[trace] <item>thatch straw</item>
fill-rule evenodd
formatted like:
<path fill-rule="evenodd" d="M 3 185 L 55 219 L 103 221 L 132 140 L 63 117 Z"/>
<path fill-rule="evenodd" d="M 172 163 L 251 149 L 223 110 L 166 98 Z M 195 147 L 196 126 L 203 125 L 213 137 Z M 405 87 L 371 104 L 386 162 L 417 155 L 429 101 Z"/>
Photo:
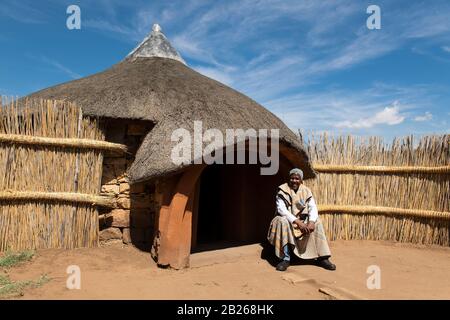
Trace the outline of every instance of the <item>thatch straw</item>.
<path fill-rule="evenodd" d="M 437 174 L 450 173 L 450 165 L 446 166 L 433 167 L 419 166 L 366 166 L 344 165 L 328 165 L 314 164 L 313 169 L 321 173 L 336 173 L 340 172 L 345 173 L 349 172 L 374 173 L 416 173 Z"/>
<path fill-rule="evenodd" d="M 178 165 L 172 161 L 171 154 L 174 144 L 171 140 L 172 131 L 183 127 L 192 134 L 194 121 L 202 120 L 203 130 L 214 128 L 220 130 L 224 136 L 227 129 L 279 129 L 279 144 L 288 149 L 294 165 L 303 169 L 305 177 L 311 178 L 315 176 L 305 151 L 301 147 L 295 134 L 281 120 L 268 110 L 248 97 L 216 81 L 202 75 L 185 65 L 175 60 L 156 57 L 126 60 L 102 72 L 80 79 L 42 90 L 31 95 L 29 98 L 61 99 L 73 102 L 82 108 L 84 113 L 89 116 L 117 119 L 138 119 L 151 121 L 155 126 L 145 137 L 128 172 L 131 181 L 135 183 L 179 172 L 188 164 Z"/>
<path fill-rule="evenodd" d="M 387 207 L 377 206 L 372 206 L 342 205 L 318 205 L 318 211 L 322 213 L 342 213 L 363 215 L 366 214 L 378 214 L 393 215 L 406 217 L 413 217 L 435 219 L 441 219 L 450 220 L 450 212 L 441 212 L 429 210 L 419 209 L 407 209 Z"/>
<path fill-rule="evenodd" d="M 96 209 L 91 206 L 68 204 L 45 204 L 31 202 L 33 203 L 18 203 L 4 204 L 0 205 L 0 251 L 13 250 L 22 250 L 32 248 L 61 248 L 94 247 L 98 245 L 98 214 Z M 71 209 L 75 206 L 75 212 Z"/>
<path fill-rule="evenodd" d="M 104 207 L 113 208 L 114 206 L 114 198 L 105 196 L 99 196 L 87 194 L 64 192 L 42 192 L 20 191 L 22 192 L 14 191 L 8 191 L 6 192 L 0 192 L 0 202 L 9 201 L 23 201 L 42 202 L 46 202 L 50 201 L 88 204 L 94 206 L 100 206 Z"/>
<path fill-rule="evenodd" d="M 329 240 L 384 240 L 420 244 L 450 246 L 450 240 L 449 231 L 450 229 L 450 220 L 414 218 L 413 217 L 407 218 L 399 216 L 391 216 L 380 214 L 321 214 L 320 216 Z"/>
<path fill-rule="evenodd" d="M 102 172 L 102 150 L 81 148 L 78 144 L 67 148 L 60 145 L 51 145 L 30 144 L 29 141 L 42 141 L 40 139 L 71 139 L 104 140 L 104 132 L 96 119 L 82 118 L 79 122 L 81 109 L 70 103 L 60 101 L 28 100 L 19 106 L 15 99 L 0 101 L 0 133 L 1 137 L 24 136 L 21 141 L 0 143 L 0 168 L 4 168 L 0 177 L 0 189 L 4 198 L 0 203 L 0 250 L 61 247 L 70 248 L 81 246 L 95 246 L 98 242 L 98 217 L 97 208 L 92 206 L 92 203 L 105 203 L 103 199 L 98 198 Z M 12 193 L 4 192 L 11 189 Z M 32 137 L 41 137 L 36 140 Z"/>
<path fill-rule="evenodd" d="M 27 145 L 48 146 L 70 148 L 91 149 L 100 150 L 104 150 L 120 152 L 126 152 L 128 148 L 124 145 L 102 141 L 85 139 L 67 138 L 51 138 L 31 136 L 20 135 L 4 134 L 0 134 L 0 143 L 12 143 L 16 145 Z"/>
<path fill-rule="evenodd" d="M 307 180 L 306 184 L 311 188 L 318 204 L 322 209 L 321 217 L 327 227 L 327 233 L 330 239 L 370 239 L 402 241 L 417 243 L 437 244 L 450 246 L 450 225 L 448 217 L 450 210 L 450 175 L 448 169 L 450 162 L 450 135 L 434 136 L 425 136 L 415 140 L 412 135 L 402 139 L 397 138 L 390 144 L 385 143 L 381 137 L 367 137 L 343 136 L 333 137 L 326 134 L 316 135 L 308 133 L 304 143 L 314 167 L 319 172 L 317 179 Z"/>

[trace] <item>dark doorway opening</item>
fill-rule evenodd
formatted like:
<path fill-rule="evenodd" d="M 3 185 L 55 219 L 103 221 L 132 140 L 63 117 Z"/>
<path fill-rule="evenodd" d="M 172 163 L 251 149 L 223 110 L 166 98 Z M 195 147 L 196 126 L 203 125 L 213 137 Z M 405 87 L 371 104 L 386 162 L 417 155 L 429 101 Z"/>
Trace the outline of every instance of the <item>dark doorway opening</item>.
<path fill-rule="evenodd" d="M 219 249 L 255 243 L 261 243 L 265 241 L 269 224 L 275 213 L 275 194 L 277 186 L 285 182 L 287 169 L 289 171 L 289 166 L 284 165 L 280 158 L 280 169 L 276 175 L 260 175 L 260 165 L 211 165 L 205 168 L 199 180 L 196 190 L 196 199 L 194 205 L 192 243 L 192 252 L 196 252 Z"/>

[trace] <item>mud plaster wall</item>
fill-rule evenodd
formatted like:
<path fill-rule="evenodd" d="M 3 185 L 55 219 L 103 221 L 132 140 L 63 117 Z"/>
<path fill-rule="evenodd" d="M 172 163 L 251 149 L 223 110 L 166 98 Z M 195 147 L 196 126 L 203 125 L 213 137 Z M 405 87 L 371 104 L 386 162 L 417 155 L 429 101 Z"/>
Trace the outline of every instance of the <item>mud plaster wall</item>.
<path fill-rule="evenodd" d="M 143 249 L 148 249 L 153 239 L 155 212 L 156 212 L 155 193 L 155 187 L 154 183 L 148 182 L 130 185 L 126 172 L 134 160 L 136 152 L 147 132 L 151 130 L 151 126 L 148 122 L 117 120 L 108 120 L 104 125 L 106 132 L 106 140 L 111 142 L 125 144 L 128 148 L 127 154 L 123 154 L 105 153 L 103 163 L 103 171 L 102 178 L 101 193 L 113 195 L 115 199 L 115 208 L 107 210 L 105 209 L 99 212 L 100 241 L 117 240 L 121 240 L 127 244 L 132 244 Z"/>

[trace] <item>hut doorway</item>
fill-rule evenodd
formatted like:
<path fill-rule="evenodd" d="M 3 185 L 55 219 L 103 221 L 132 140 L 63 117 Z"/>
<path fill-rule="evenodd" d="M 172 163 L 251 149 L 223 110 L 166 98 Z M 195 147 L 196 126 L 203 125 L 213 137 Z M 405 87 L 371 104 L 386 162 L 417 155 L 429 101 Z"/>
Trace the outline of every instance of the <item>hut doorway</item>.
<path fill-rule="evenodd" d="M 279 170 L 278 174 L 271 176 L 260 174 L 260 165 L 210 165 L 205 168 L 197 182 L 192 225 L 192 235 L 191 252 L 197 252 L 261 242 L 266 238 L 267 230 L 275 211 L 275 195 L 276 187 L 284 182 L 285 178 L 283 174 L 284 170 Z"/>
<path fill-rule="evenodd" d="M 289 153 L 280 148 L 279 169 L 276 175 L 261 175 L 259 165 L 201 165 L 193 166 L 179 175 L 175 175 L 159 184 L 160 204 L 160 209 L 156 219 L 157 227 L 152 248 L 152 256 L 160 266 L 170 266 L 175 269 L 179 269 L 189 266 L 190 253 L 265 241 L 267 229 L 274 214 L 275 207 L 274 198 L 277 186 L 285 182 L 288 173 L 293 163 L 288 159 Z"/>

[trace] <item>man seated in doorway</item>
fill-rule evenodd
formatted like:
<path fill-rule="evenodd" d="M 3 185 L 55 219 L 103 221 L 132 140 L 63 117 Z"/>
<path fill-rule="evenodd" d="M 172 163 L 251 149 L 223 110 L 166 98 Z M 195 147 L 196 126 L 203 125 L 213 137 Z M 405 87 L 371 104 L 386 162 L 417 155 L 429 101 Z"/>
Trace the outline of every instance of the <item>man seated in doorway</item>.
<path fill-rule="evenodd" d="M 290 170 L 288 183 L 279 186 L 276 198 L 277 214 L 271 222 L 267 237 L 270 243 L 275 246 L 275 254 L 282 261 L 277 265 L 276 270 L 281 271 L 285 271 L 290 264 L 290 257 L 292 252 L 301 259 L 314 259 L 318 265 L 328 270 L 335 270 L 336 266 L 328 260 L 331 254 L 325 234 L 323 226 L 318 216 L 318 211 L 312 193 L 309 188 L 303 184 L 303 171 L 297 168 Z"/>

